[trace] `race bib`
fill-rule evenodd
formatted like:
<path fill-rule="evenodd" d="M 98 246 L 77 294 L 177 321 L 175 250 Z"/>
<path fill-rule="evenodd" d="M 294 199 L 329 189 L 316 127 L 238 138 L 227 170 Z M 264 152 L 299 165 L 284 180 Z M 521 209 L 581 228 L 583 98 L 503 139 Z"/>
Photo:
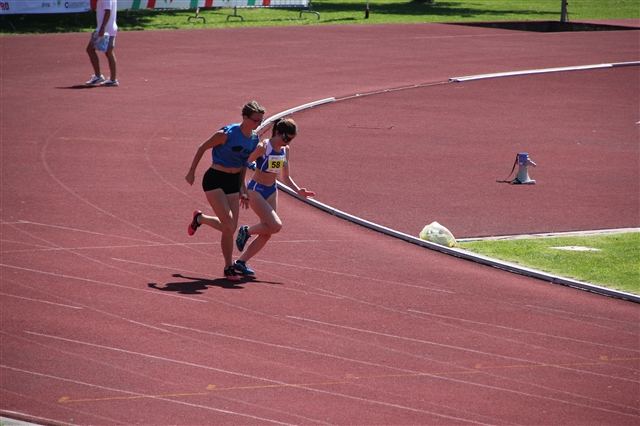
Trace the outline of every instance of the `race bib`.
<path fill-rule="evenodd" d="M 286 155 L 268 155 L 267 162 L 268 166 L 266 172 L 278 173 L 279 171 L 283 169 L 286 164 Z"/>

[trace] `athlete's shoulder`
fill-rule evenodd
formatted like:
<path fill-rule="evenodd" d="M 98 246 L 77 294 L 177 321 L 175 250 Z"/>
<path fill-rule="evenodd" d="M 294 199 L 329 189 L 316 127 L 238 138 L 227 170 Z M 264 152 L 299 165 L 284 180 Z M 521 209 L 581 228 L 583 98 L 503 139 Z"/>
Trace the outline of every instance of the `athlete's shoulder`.
<path fill-rule="evenodd" d="M 222 127 L 220 130 L 221 131 L 225 133 L 230 133 L 238 130 L 239 128 L 239 123 L 233 123 L 235 124 L 230 124 Z"/>
<path fill-rule="evenodd" d="M 259 150 L 265 151 L 269 145 L 268 140 L 262 140 L 257 143 L 256 149 Z"/>

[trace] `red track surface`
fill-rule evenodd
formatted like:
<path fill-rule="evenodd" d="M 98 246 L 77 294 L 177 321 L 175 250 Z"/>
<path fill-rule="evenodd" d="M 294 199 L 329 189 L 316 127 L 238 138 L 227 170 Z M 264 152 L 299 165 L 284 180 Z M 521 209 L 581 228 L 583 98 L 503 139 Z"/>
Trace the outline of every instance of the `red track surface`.
<path fill-rule="evenodd" d="M 295 152 L 297 160 L 305 165 L 296 173 L 303 182 L 314 182 L 321 201 L 339 209 L 414 236 L 427 224 L 437 220 L 459 237 L 585 230 L 637 226 L 639 220 L 640 172 L 638 134 L 638 66 L 520 76 L 418 87 L 349 99 L 294 115 L 311 133 Z M 528 152 L 539 167 L 529 167 L 529 175 L 539 184 L 513 186 L 495 183 L 509 175 L 518 152 Z M 333 161 L 319 161 L 327 149 Z M 332 179 L 320 179 L 327 173 Z"/>
<path fill-rule="evenodd" d="M 220 126 L 238 120 L 240 105 L 253 98 L 267 106 L 268 115 L 315 100 L 448 80 L 465 75 L 639 60 L 638 32 L 536 34 L 459 26 L 429 25 L 304 27 L 120 33 L 118 45 L 120 87 L 73 90 L 90 76 L 85 34 L 2 37 L 2 193 L 0 413 L 55 424 L 514 424 L 637 425 L 640 421 L 639 306 L 519 276 L 433 252 L 342 221 L 281 194 L 282 231 L 252 263 L 257 278 L 234 286 L 219 278 L 223 266 L 215 231 L 201 228 L 191 239 L 185 233 L 193 209 L 208 207 L 199 186 L 189 187 L 183 179 L 197 145 Z M 318 192 L 318 201 L 414 235 L 426 224 L 436 219 L 461 236 L 638 226 L 638 67 L 628 67 L 421 87 L 346 100 L 295 115 L 301 129 L 293 151 L 293 175 L 299 183 Z M 528 151 L 540 167 L 530 170 L 535 186 L 511 186 L 495 183 L 509 172 L 516 152 Z M 256 217 L 243 211 L 240 222 L 251 223 Z"/>

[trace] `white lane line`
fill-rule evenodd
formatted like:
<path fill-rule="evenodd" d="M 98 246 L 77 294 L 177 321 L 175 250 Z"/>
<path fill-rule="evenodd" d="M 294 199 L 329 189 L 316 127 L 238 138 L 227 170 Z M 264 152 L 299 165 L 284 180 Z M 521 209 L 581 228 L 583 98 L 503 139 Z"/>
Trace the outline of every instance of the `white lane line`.
<path fill-rule="evenodd" d="M 283 266 L 299 269 L 312 271 L 321 273 L 337 275 L 371 281 L 375 281 L 390 284 L 438 292 L 453 294 L 456 292 L 453 291 L 440 289 L 429 287 L 419 286 L 400 282 L 381 279 L 360 275 L 350 274 L 333 270 L 320 269 L 286 263 L 262 260 L 258 261 L 269 264 L 273 264 Z"/>
<path fill-rule="evenodd" d="M 264 381 L 273 384 L 286 384 L 286 383 L 257 376 L 218 368 L 210 366 L 174 359 L 123 349 L 107 346 L 56 336 L 30 331 L 23 331 L 27 334 L 71 343 L 122 353 L 165 362 L 183 365 L 191 367 L 213 371 L 220 373 L 247 378 L 259 381 Z"/>
<path fill-rule="evenodd" d="M 369 362 L 351 358 L 347 358 L 331 354 L 283 345 L 271 343 L 235 336 L 198 329 L 190 327 L 186 327 L 173 324 L 163 323 L 161 325 L 194 332 L 204 334 L 231 339 L 238 340 L 259 345 L 267 346 L 276 348 L 304 353 L 338 359 L 343 361 L 371 366 L 383 369 L 388 369 L 410 374 L 419 374 L 418 372 L 401 368 Z"/>
<path fill-rule="evenodd" d="M 240 416 L 256 420 L 283 425 L 294 426 L 291 424 L 282 422 L 271 419 L 263 418 L 243 413 L 237 412 L 196 404 L 189 403 L 182 401 L 151 395 L 134 392 L 122 389 L 118 389 L 80 381 L 65 378 L 37 372 L 25 370 L 4 365 L 0 365 L 0 368 L 3 368 L 17 372 L 60 381 L 72 383 L 78 385 L 110 391 L 120 393 L 168 402 L 174 403 L 191 407 L 204 409 L 221 413 Z"/>
<path fill-rule="evenodd" d="M 260 341 L 203 330 L 196 329 L 191 327 L 186 327 L 173 324 L 162 323 L 161 325 L 199 333 L 232 339 L 265 346 L 274 347 L 280 349 L 311 354 L 340 360 L 346 362 L 371 366 L 382 369 L 387 369 L 397 371 L 392 376 L 398 375 L 425 376 L 438 375 L 438 373 L 427 373 L 395 367 L 388 365 L 383 365 L 360 360 L 351 358 L 347 358 L 327 353 L 314 351 L 310 350 Z M 477 413 L 436 403 L 428 403 L 441 409 L 444 408 L 451 410 L 460 411 L 468 415 L 483 416 Z M 463 367 L 464 369 L 476 374 L 478 370 L 473 370 Z M 311 373 L 327 377 L 325 374 L 314 372 Z M 368 387 L 354 383 L 352 384 L 368 389 Z M 384 392 L 397 396 L 394 392 Z M 415 354 L 409 354 L 411 357 Z M 402 351 L 397 352 L 404 353 Z"/>
<path fill-rule="evenodd" d="M 488 388 L 505 392 L 510 393 L 522 394 L 530 397 L 534 397 L 559 402 L 566 404 L 575 405 L 603 411 L 626 415 L 626 413 L 593 406 L 593 404 L 588 405 L 566 401 L 557 398 L 553 398 L 494 386 L 441 376 L 436 374 L 431 374 L 409 370 L 388 366 L 379 366 L 375 364 L 372 365 L 388 369 L 397 370 L 405 373 L 416 374 L 421 374 L 436 379 L 447 380 L 472 386 L 478 386 L 484 388 Z M 191 331 L 246 341 L 253 343 L 277 347 L 290 350 L 308 352 L 313 354 L 341 359 L 345 361 L 369 364 L 368 362 L 343 358 L 328 354 L 294 348 L 231 336 L 191 328 L 168 324 L 161 324 L 166 326 L 179 328 Z M 625 409 L 630 407 L 618 404 L 612 404 L 607 401 L 603 401 L 581 395 L 560 391 L 560 392 L 574 397 L 578 397 L 600 403 L 610 404 Z M 558 392 L 558 390 L 534 385 L 540 387 L 548 391 Z M 485 373 L 492 377 L 496 375 Z M 298 319 L 297 318 L 288 316 L 288 318 Z M 532 364 L 533 367 L 540 364 Z M 324 392 L 327 393 L 336 394 L 332 392 Z M 448 365 L 452 363 L 443 363 Z"/>
<path fill-rule="evenodd" d="M 640 352 L 640 349 L 627 348 L 618 346 L 609 345 L 592 341 L 591 340 L 587 341 L 560 336 L 517 328 L 502 326 L 494 324 L 470 320 L 454 317 L 435 314 L 411 309 L 409 309 L 408 312 L 416 313 L 422 315 L 468 323 L 479 325 L 484 327 L 502 329 L 520 333 L 526 333 L 541 336 L 547 338 L 566 340 L 583 344 L 601 346 L 614 349 L 636 352 Z"/>
<path fill-rule="evenodd" d="M 218 372 L 267 382 L 271 384 L 284 385 L 291 385 L 288 383 L 255 376 L 237 372 L 220 369 L 213 367 L 172 359 L 121 349 L 110 347 L 49 335 L 33 332 L 25 331 L 25 333 L 37 336 L 59 340 L 113 351 L 130 354 L 162 361 L 180 364 L 192 367 L 205 369 Z M 383 401 L 373 400 L 340 393 L 327 391 L 300 385 L 295 388 L 317 393 L 321 393 L 353 400 L 370 404 L 374 404 L 404 410 L 432 415 L 443 418 L 475 424 L 486 425 L 486 423 L 450 416 L 434 412 L 404 406 Z"/>
<path fill-rule="evenodd" d="M 0 296 L 3 296 L 16 298 L 30 301 L 35 302 L 49 304 L 67 308 L 82 310 L 83 308 L 81 307 L 66 305 L 48 301 L 35 299 L 4 293 L 0 293 Z"/>
<path fill-rule="evenodd" d="M 119 246 L 117 245 L 101 246 L 65 247 L 55 247 L 31 249 L 9 250 L 4 250 L 0 252 L 4 254 L 15 253 L 28 253 L 64 251 L 79 251 L 102 250 L 125 249 L 153 248 L 156 247 L 177 247 L 201 245 L 213 245 L 213 243 L 189 243 L 191 244 L 175 243 L 168 244 L 160 243 L 148 243 L 150 244 L 138 245 L 125 245 Z"/>
<path fill-rule="evenodd" d="M 97 284 L 106 285 L 129 290 L 142 292 L 159 295 L 174 297 L 191 301 L 202 302 L 206 303 L 208 301 L 205 300 L 187 297 L 166 293 L 132 287 L 130 287 L 123 285 L 85 278 L 72 276 L 64 274 L 57 273 L 38 270 L 0 263 L 0 267 L 10 268 L 32 273 L 53 276 L 61 278 L 70 279 Z"/>
<path fill-rule="evenodd" d="M 79 357 L 84 361 L 98 365 L 98 368 L 122 372 L 126 375 L 136 376 L 142 380 L 149 379 L 154 383 L 158 383 L 162 386 L 170 385 L 177 389 L 184 388 L 185 384 L 181 382 L 170 381 L 165 378 L 154 375 L 149 375 L 134 368 L 135 371 L 125 367 L 102 361 L 101 358 L 89 357 L 81 355 L 73 347 L 69 350 L 65 350 L 53 343 L 46 343 L 0 331 L 0 334 L 7 336 L 41 346 L 45 348 L 49 351 L 54 351 L 75 357 Z M 309 424 L 318 423 L 329 426 L 332 425 L 321 420 L 306 417 L 270 406 L 252 403 L 245 398 L 239 397 L 227 396 L 217 392 L 214 398 L 230 401 L 252 407 L 257 407 L 262 410 L 266 410 L 277 413 L 295 417 L 303 420 L 302 422 L 298 421 L 297 424 Z M 130 400 L 144 398 L 142 397 L 131 397 L 77 398 L 68 398 L 64 396 L 57 402 L 87 402 L 114 399 L 126 399 Z M 166 397 L 178 397 L 201 396 L 209 393 L 205 391 L 192 391 L 190 392 L 175 392 L 158 394 L 154 393 L 155 396 Z M 111 419 L 105 419 L 110 423 L 118 423 Z M 269 385 L 264 387 L 275 387 L 278 385 Z M 182 338 L 185 335 L 177 335 Z M 0 414 L 3 412 L 0 408 Z"/>
<path fill-rule="evenodd" d="M 286 291 L 296 292 L 305 294 L 342 300 L 345 297 L 315 292 L 311 292 L 292 288 L 276 286 L 274 288 L 279 290 Z M 111 260 L 134 264 L 161 269 L 174 270 L 172 271 L 179 270 L 179 268 L 161 265 L 140 262 L 123 259 L 113 258 Z M 200 280 L 196 278 L 184 276 L 176 277 L 177 278 L 181 278 L 185 280 L 192 280 L 190 281 L 184 281 L 185 284 L 189 284 L 195 280 Z M 269 283 L 264 283 L 259 280 L 257 281 L 242 282 L 239 284 L 247 284 L 256 285 L 265 284 L 269 285 Z M 182 270 L 182 272 L 196 275 L 200 272 Z"/>
<path fill-rule="evenodd" d="M 506 359 L 512 361 L 516 361 L 532 365 L 540 364 L 541 363 L 529 360 L 515 357 L 482 351 L 469 348 L 428 341 L 426 340 L 385 333 L 359 328 L 320 321 L 306 318 L 290 316 L 286 318 L 313 323 L 330 327 L 348 330 L 368 334 L 386 337 L 393 339 L 425 344 L 427 345 L 473 353 L 491 357 Z M 637 383 L 637 380 L 611 376 L 562 366 L 553 365 L 553 367 L 564 370 L 605 377 L 608 379 L 612 379 L 630 382 Z"/>
<path fill-rule="evenodd" d="M 70 253 L 88 261 L 96 263 L 102 266 L 116 270 L 119 272 L 135 276 L 138 279 L 143 278 L 147 280 L 149 279 L 135 272 L 119 268 L 113 265 L 91 257 L 82 253 L 68 249 L 65 249 Z M 147 291 L 158 294 L 159 293 L 149 290 L 143 290 L 133 287 L 128 287 L 115 284 L 86 279 L 75 277 L 66 277 L 70 278 L 82 280 L 89 282 L 94 282 L 140 291 Z M 15 227 L 20 232 L 22 232 L 34 238 L 45 242 L 55 247 L 62 248 L 58 244 L 45 240 L 45 239 L 26 230 Z M 46 274 L 55 275 L 55 274 L 42 271 L 38 271 L 26 268 L 22 268 L 15 266 L 0 264 L 0 266 L 4 266 Z M 167 293 L 166 296 L 177 297 L 192 300 L 197 300 L 187 297 Z M 198 300 L 201 302 L 206 302 L 203 300 Z M 168 241 L 172 240 L 166 239 Z"/>
<path fill-rule="evenodd" d="M 631 333 L 622 331 L 627 334 L 631 334 L 636 338 L 638 335 L 638 330 L 639 326 L 637 321 L 632 320 L 626 321 L 609 318 L 599 315 L 589 315 L 576 312 L 553 308 L 533 305 L 526 305 L 524 306 L 535 310 L 551 312 L 552 313 L 561 313 L 567 318 L 572 320 L 610 329 L 617 331 L 621 331 L 617 328 L 613 328 L 610 326 L 605 326 L 601 324 L 603 321 L 632 326 L 634 329 Z M 588 318 L 590 320 L 596 320 L 596 322 L 590 321 L 589 322 L 576 318 L 578 317 Z"/>
<path fill-rule="evenodd" d="M 111 258 L 111 260 L 139 265 L 143 266 L 147 266 L 162 269 L 176 270 L 177 269 L 171 266 L 153 264 L 144 262 L 140 262 L 126 259 L 115 258 Z"/>
<path fill-rule="evenodd" d="M 63 230 L 68 231 L 84 233 L 101 236 L 128 240 L 145 243 L 156 243 L 153 241 L 147 240 L 145 239 L 135 238 L 104 233 L 82 229 L 44 223 L 23 220 L 18 221 L 9 223 L 4 221 L 3 224 L 21 225 L 25 225 L 45 227 Z"/>

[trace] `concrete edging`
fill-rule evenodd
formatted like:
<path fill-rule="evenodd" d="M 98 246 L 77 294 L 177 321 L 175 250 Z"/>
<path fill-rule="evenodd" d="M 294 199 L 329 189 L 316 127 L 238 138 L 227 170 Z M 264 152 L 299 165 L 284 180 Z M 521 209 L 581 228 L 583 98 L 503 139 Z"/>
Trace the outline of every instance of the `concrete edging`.
<path fill-rule="evenodd" d="M 563 285 L 578 289 L 634 302 L 640 303 L 640 296 L 558 276 L 508 262 L 498 260 L 457 248 L 451 248 L 439 245 L 383 226 L 344 212 L 313 199 L 300 197 L 295 191 L 278 181 L 277 183 L 278 188 L 300 200 L 314 207 L 351 222 L 399 239 L 446 254 L 514 273 L 540 279 L 555 284 Z M 639 66 L 640 62 L 624 62 L 613 64 L 602 64 L 510 72 L 451 78 L 448 82 L 461 82 L 492 78 L 555 72 L 584 70 L 615 67 L 620 66 Z M 277 119 L 306 109 L 336 101 L 335 97 L 331 97 L 292 108 L 268 118 L 257 130 L 260 130 Z"/>

